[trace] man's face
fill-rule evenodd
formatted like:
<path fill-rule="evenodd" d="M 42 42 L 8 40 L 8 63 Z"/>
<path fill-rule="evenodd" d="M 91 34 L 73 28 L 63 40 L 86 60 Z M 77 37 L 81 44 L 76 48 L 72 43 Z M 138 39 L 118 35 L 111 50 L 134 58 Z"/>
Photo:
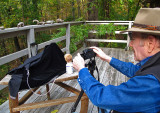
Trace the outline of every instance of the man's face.
<path fill-rule="evenodd" d="M 141 33 L 133 32 L 131 38 L 130 36 L 131 40 L 129 44 L 129 46 L 133 49 L 134 55 L 134 60 L 136 61 L 140 61 L 146 58 L 147 57 L 146 54 L 145 40 L 143 39 L 142 38 Z"/>

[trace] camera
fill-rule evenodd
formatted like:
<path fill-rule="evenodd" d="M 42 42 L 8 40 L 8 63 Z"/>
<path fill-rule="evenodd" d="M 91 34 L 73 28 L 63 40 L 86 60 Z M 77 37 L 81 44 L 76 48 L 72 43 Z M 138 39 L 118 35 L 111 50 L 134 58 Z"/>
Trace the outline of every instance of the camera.
<path fill-rule="evenodd" d="M 83 49 L 81 56 L 85 59 L 83 60 L 90 59 L 96 56 L 96 53 L 92 50 L 94 49 L 85 49 L 84 51 Z"/>
<path fill-rule="evenodd" d="M 93 50 L 94 49 L 85 49 L 84 51 L 83 49 L 81 56 L 82 56 L 84 60 L 90 59 L 88 63 L 84 65 L 86 66 L 84 67 L 87 67 L 93 77 L 94 77 L 94 70 L 96 70 L 98 75 L 98 82 L 99 80 L 99 72 L 97 67 L 96 64 L 95 58 L 96 54 Z M 78 104 L 81 99 L 81 98 L 83 95 L 84 91 L 82 89 L 79 95 L 77 100 L 76 101 L 76 102 L 72 108 L 71 113 L 75 112 L 76 110 L 76 108 Z"/>

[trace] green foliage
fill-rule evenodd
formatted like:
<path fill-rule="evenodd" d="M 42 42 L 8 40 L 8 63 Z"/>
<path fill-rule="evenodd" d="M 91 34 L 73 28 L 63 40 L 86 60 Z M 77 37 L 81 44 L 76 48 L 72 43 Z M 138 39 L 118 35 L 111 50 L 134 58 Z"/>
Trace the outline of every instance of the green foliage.
<path fill-rule="evenodd" d="M 84 25 L 79 25 L 71 26 L 71 32 L 70 30 L 71 35 L 70 46 L 71 53 L 72 53 L 77 50 L 77 46 L 81 41 L 83 42 L 87 37 L 88 39 L 88 34 L 90 30 L 94 30 L 97 31 L 97 37 L 101 37 L 106 35 L 106 31 L 107 33 L 107 38 L 110 39 L 116 39 L 115 35 L 115 31 L 118 30 L 123 30 L 127 28 L 124 26 L 116 26 L 112 23 L 104 25 L 88 25 L 90 24 Z M 61 37 L 66 35 L 66 28 L 61 28 L 56 31 L 58 32 L 53 33 L 52 38 L 53 39 Z M 108 44 L 104 43 L 100 43 L 98 44 L 102 47 L 123 47 L 121 46 L 117 46 L 120 44 L 114 43 L 110 43 Z M 60 44 L 64 46 L 65 44 L 66 43 L 59 42 L 58 44 Z"/>
<path fill-rule="evenodd" d="M 57 113 L 58 111 L 59 110 L 55 110 L 50 113 Z"/>
<path fill-rule="evenodd" d="M 0 90 L 0 105 L 4 103 L 8 98 L 8 88 L 4 88 L 6 89 Z"/>
<path fill-rule="evenodd" d="M 63 21 L 72 21 L 74 19 L 73 16 L 69 16 Z"/>
<path fill-rule="evenodd" d="M 72 33 L 71 40 L 71 52 L 75 51 L 76 49 L 77 51 L 77 45 L 80 41 L 84 41 L 85 37 L 89 37 L 88 36 L 89 27 L 84 25 L 79 25 L 75 26 L 72 26 L 71 29 L 71 35 Z"/>
<path fill-rule="evenodd" d="M 88 33 L 91 28 L 90 26 L 86 25 L 74 25 L 76 26 L 71 26 L 71 30 L 70 33 L 71 31 L 71 36 L 70 47 L 71 53 L 75 51 L 76 49 L 77 51 L 77 47 L 76 43 L 77 45 L 80 41 L 84 41 L 85 37 L 88 37 Z M 53 33 L 52 37 L 54 37 L 52 39 L 58 38 L 59 37 L 67 35 L 66 34 L 66 28 L 59 28 L 57 32 Z"/>
<path fill-rule="evenodd" d="M 74 21 L 84 21 L 86 20 L 82 17 L 78 18 Z"/>
<path fill-rule="evenodd" d="M 51 39 L 54 39 L 65 35 L 66 33 L 66 28 L 61 28 L 56 30 L 58 31 L 54 33 L 53 33 L 52 37 L 54 37 Z"/>
<path fill-rule="evenodd" d="M 11 67 L 9 65 L 5 64 L 6 65 L 1 65 L 0 67 L 1 75 L 0 73 L 0 78 L 1 80 L 4 76 L 2 75 L 7 75 L 5 74 L 9 71 L 7 70 Z"/>
<path fill-rule="evenodd" d="M 45 32 L 41 32 L 42 33 L 38 33 L 36 36 L 36 42 L 37 44 L 47 41 L 51 39 L 52 35 L 48 34 L 50 33 Z"/>
<path fill-rule="evenodd" d="M 111 24 L 103 25 L 98 25 L 94 28 L 97 28 L 95 30 L 97 31 L 97 35 L 101 36 L 106 34 L 106 30 L 107 32 L 108 36 L 109 35 L 113 34 L 111 35 L 115 35 L 115 25 L 114 27 L 113 23 L 109 23 Z"/>

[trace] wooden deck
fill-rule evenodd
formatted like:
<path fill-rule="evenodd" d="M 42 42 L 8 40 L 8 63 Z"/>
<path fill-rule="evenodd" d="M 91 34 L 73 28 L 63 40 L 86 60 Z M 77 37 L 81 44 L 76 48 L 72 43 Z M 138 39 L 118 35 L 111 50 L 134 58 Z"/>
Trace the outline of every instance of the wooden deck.
<path fill-rule="evenodd" d="M 111 84 L 114 85 L 119 85 L 120 83 L 125 82 L 128 78 L 123 75 L 119 72 L 118 72 L 107 63 L 103 61 L 98 58 L 96 58 L 97 68 L 98 66 L 100 77 L 100 82 L 104 84 L 105 85 Z M 42 108 L 29 110 L 21 111 L 21 113 L 50 113 L 55 110 L 58 110 L 58 113 L 70 113 L 71 108 L 73 105 L 73 103 L 69 103 L 61 105 Z M 130 62 L 134 62 L 133 57 L 133 55 L 131 51 L 125 51 L 124 49 L 106 48 L 102 48 L 105 53 L 111 56 L 119 59 L 123 61 Z M 62 97 L 73 96 L 74 94 L 67 91 L 55 84 L 50 84 L 50 89 L 52 86 L 52 89 L 50 93 L 51 95 L 51 99 L 54 99 Z M 38 96 L 34 94 L 30 98 L 27 102 L 28 103 L 43 101 L 47 100 L 47 96 Z M 9 108 L 8 101 L 5 102 L 5 103 L 0 106 L 0 113 L 9 113 Z M 95 106 L 90 102 L 89 101 L 88 113 L 97 113 L 97 107 Z M 80 89 L 80 87 L 76 80 L 72 80 L 64 82 L 72 86 Z M 37 92 L 42 92 L 40 93 L 45 94 L 46 93 L 45 86 L 41 86 Z M 20 99 L 22 94 L 23 95 L 24 95 L 26 91 L 22 91 L 24 92 L 20 92 Z M 80 103 L 76 111 L 77 112 L 81 111 L 80 110 Z"/>

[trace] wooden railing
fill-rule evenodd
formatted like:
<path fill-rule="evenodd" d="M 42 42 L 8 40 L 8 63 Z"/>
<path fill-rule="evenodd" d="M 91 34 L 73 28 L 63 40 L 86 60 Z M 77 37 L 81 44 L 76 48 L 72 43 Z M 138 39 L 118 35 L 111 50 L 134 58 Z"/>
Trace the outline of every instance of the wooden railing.
<path fill-rule="evenodd" d="M 38 44 L 38 49 L 44 48 L 47 45 L 53 42 L 59 42 L 65 40 L 66 40 L 66 44 L 65 48 L 62 49 L 63 52 L 70 53 L 70 26 L 74 25 L 85 24 L 94 24 L 98 25 L 101 24 L 105 24 L 114 23 L 114 25 L 128 25 L 128 28 L 131 28 L 133 21 L 84 21 L 86 22 L 80 21 L 82 22 L 70 22 L 56 23 L 52 24 L 38 25 L 32 25 L 21 27 L 8 28 L 3 30 L 0 30 L 0 40 L 2 39 L 14 37 L 24 35 L 28 36 L 27 37 L 27 48 L 11 54 L 1 57 L 0 58 L 0 65 L 6 64 L 7 63 L 24 56 L 27 55 L 29 55 L 30 58 L 32 53 L 32 55 L 35 55 L 36 53 L 36 48 L 35 46 L 31 46 L 31 44 L 35 42 L 35 33 L 37 32 L 49 30 L 54 29 L 61 28 L 65 27 L 66 29 L 66 35 L 49 41 Z M 100 42 L 111 42 L 122 43 L 126 43 L 128 48 L 130 38 L 128 36 L 127 40 L 114 40 L 96 39 L 88 39 L 85 41 Z M 114 32 L 117 34 L 118 34 L 121 32 L 119 31 Z M 95 33 L 97 32 L 90 31 L 90 33 Z M 125 33 L 123 34 L 127 34 L 129 33 Z"/>
<path fill-rule="evenodd" d="M 133 23 L 133 21 L 86 21 L 87 24 L 98 25 L 113 23 L 115 25 L 127 25 L 129 29 L 130 27 L 131 29 L 131 27 Z M 95 42 L 107 42 L 122 43 L 126 43 L 127 44 L 126 47 L 127 50 L 129 45 L 130 39 L 129 35 L 128 37 L 127 35 L 127 40 L 115 40 L 101 39 L 86 39 L 86 41 Z M 120 31 L 115 31 L 115 34 L 120 34 Z M 95 31 L 90 31 L 90 33 L 98 33 Z M 128 36 L 128 32 L 124 33 L 122 34 L 127 34 Z M 107 35 L 107 32 L 106 33 Z"/>
<path fill-rule="evenodd" d="M 35 33 L 40 31 L 44 31 L 54 29 L 65 27 L 66 27 L 66 35 L 62 37 L 60 37 L 56 39 L 52 40 L 39 44 L 38 45 L 38 49 L 40 49 L 53 42 L 59 42 L 63 40 L 66 40 L 66 47 L 62 49 L 63 52 L 70 53 L 69 47 L 70 45 L 70 26 L 75 25 L 84 24 L 84 22 L 65 22 L 63 23 L 48 24 L 42 25 L 32 25 L 16 28 L 18 27 L 13 28 L 9 28 L 4 30 L 0 30 L 0 39 L 4 38 L 8 38 L 23 35 L 27 35 L 27 43 L 28 47 L 25 49 L 11 54 L 6 56 L 1 57 L 0 60 L 0 65 L 2 65 L 9 62 L 21 57 L 22 57 L 28 54 L 30 58 L 31 56 L 31 52 L 34 56 L 36 53 L 36 48 L 33 46 L 30 45 L 35 42 Z"/>

